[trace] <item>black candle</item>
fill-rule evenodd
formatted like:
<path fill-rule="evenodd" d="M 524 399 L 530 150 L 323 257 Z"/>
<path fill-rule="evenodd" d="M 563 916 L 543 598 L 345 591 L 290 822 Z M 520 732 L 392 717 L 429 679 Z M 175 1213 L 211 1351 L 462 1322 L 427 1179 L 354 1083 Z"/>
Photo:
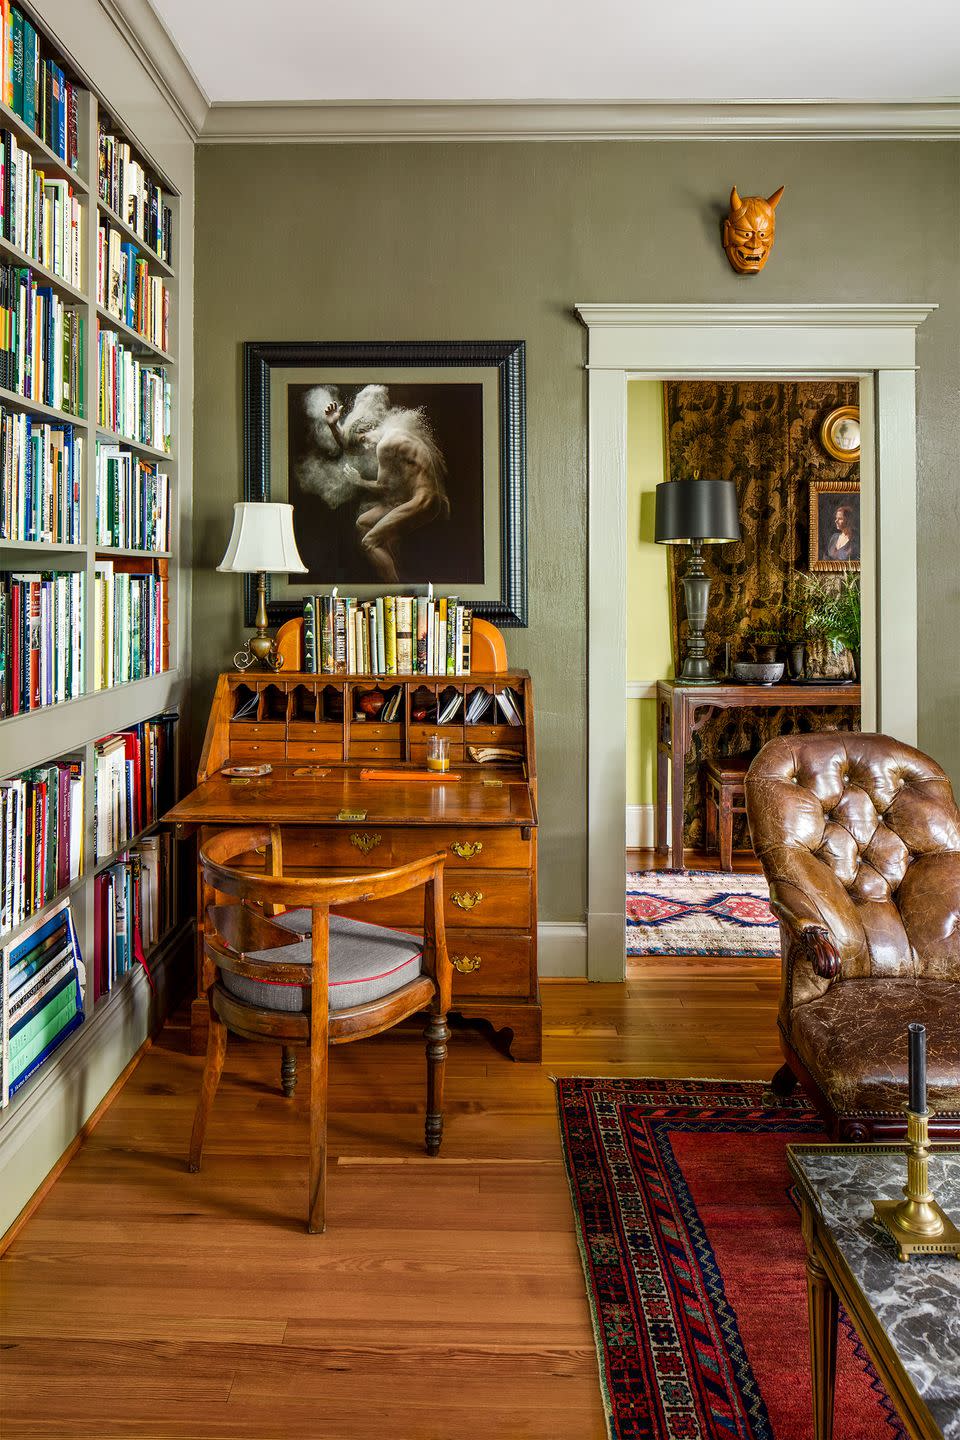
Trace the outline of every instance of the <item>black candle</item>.
<path fill-rule="evenodd" d="M 927 1109 L 926 1096 L 926 1032 L 923 1023 L 911 1022 L 908 1027 L 908 1066 L 909 1090 L 908 1109 L 915 1114 L 925 1114 Z"/>

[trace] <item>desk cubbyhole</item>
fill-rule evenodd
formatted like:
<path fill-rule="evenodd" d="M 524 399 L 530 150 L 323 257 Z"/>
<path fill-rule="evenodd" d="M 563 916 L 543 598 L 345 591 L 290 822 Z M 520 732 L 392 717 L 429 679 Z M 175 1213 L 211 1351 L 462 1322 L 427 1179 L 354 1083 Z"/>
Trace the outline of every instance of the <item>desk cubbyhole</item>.
<path fill-rule="evenodd" d="M 362 684 L 351 686 L 351 712 L 354 723 L 375 724 L 379 727 L 395 727 L 398 735 L 403 718 L 403 688 L 398 685 L 378 683 L 373 685 Z"/>
<path fill-rule="evenodd" d="M 490 685 L 478 685 L 467 688 L 464 721 L 468 728 L 479 725 L 497 725 L 499 712 L 495 699 L 494 686 Z"/>
<path fill-rule="evenodd" d="M 285 685 L 274 683 L 266 683 L 260 691 L 260 712 L 259 717 L 261 721 L 285 722 L 287 718 L 288 702 L 288 695 Z"/>
<path fill-rule="evenodd" d="M 231 703 L 230 717 L 232 723 L 252 723 L 258 719 L 259 693 L 255 687 L 240 682 L 232 690 L 230 699 Z"/>
<path fill-rule="evenodd" d="M 315 723 L 318 719 L 318 711 L 319 697 L 317 688 L 313 685 L 299 683 L 294 686 L 290 695 L 290 703 L 289 718 L 291 722 Z"/>
<path fill-rule="evenodd" d="M 344 690 L 342 686 L 325 685 L 318 695 L 318 721 L 342 726 L 344 713 Z"/>
<path fill-rule="evenodd" d="M 522 689 L 506 685 L 498 684 L 494 686 L 497 712 L 496 716 L 491 716 L 490 724 L 504 724 L 520 729 L 524 724 L 524 697 Z"/>

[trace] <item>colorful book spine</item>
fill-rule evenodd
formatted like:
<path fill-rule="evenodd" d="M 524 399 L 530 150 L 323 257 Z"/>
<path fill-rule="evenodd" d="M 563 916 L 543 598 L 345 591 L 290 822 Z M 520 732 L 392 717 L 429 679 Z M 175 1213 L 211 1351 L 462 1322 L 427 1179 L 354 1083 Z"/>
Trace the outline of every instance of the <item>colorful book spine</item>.
<path fill-rule="evenodd" d="M 310 596 L 304 602 L 303 665 L 310 673 L 461 675 L 470 674 L 472 649 L 472 609 L 456 597 L 387 595 L 364 601 L 335 594 Z"/>

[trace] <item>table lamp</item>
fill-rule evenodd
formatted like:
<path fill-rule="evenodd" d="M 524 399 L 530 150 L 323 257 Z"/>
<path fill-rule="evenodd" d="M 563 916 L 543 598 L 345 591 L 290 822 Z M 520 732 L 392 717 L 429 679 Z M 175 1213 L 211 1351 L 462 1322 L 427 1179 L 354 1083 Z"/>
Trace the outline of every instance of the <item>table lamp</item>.
<path fill-rule="evenodd" d="M 694 479 L 662 482 L 656 488 L 655 541 L 664 544 L 688 544 L 693 548 L 690 563 L 682 582 L 689 630 L 686 656 L 678 680 L 682 683 L 712 683 L 714 679 L 706 653 L 705 630 L 711 581 L 704 571 L 701 546 L 706 543 L 731 543 L 741 538 L 734 481 Z"/>
<path fill-rule="evenodd" d="M 293 508 L 290 504 L 275 502 L 237 502 L 234 506 L 233 530 L 223 559 L 216 569 L 220 572 L 257 574 L 258 605 L 255 620 L 256 633 L 247 640 L 245 648 L 233 657 L 237 668 L 244 670 L 258 662 L 266 668 L 277 671 L 283 663 L 277 654 L 276 640 L 267 634 L 268 623 L 265 582 L 267 573 L 305 573 L 307 569 L 298 552 L 293 529 Z"/>

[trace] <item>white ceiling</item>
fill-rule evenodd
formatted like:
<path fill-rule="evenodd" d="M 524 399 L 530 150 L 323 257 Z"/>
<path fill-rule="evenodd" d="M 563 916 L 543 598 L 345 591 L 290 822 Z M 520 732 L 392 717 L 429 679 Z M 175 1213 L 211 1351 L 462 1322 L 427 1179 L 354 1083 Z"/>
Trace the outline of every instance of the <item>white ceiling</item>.
<path fill-rule="evenodd" d="M 475 6 L 456 0 L 340 0 L 150 0 L 173 40 L 211 102 L 354 100 L 650 100 L 657 101 L 818 100 L 900 101 L 960 97 L 960 2 L 954 0 L 764 0 L 755 6 L 711 0 L 485 0 Z"/>

